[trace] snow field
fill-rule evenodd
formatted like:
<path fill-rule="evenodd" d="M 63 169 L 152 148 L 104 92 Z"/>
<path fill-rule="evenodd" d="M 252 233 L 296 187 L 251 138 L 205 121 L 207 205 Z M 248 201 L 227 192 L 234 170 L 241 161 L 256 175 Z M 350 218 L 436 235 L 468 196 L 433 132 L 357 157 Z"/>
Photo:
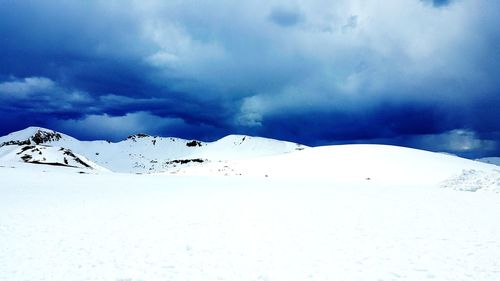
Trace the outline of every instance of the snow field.
<path fill-rule="evenodd" d="M 14 168 L 0 166 L 0 280 L 271 280 L 500 280 L 500 222 L 498 215 L 500 197 L 493 193 L 473 193 L 437 188 L 433 186 L 393 185 L 389 186 L 368 181 L 346 184 L 322 179 L 292 180 L 249 177 L 159 176 L 120 174 L 79 174 L 70 168 L 32 166 L 22 164 Z"/>

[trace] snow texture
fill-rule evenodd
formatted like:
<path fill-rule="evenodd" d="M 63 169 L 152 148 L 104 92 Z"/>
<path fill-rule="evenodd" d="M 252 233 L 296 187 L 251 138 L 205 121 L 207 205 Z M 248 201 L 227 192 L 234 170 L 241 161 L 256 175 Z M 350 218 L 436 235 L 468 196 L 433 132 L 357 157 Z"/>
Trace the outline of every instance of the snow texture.
<path fill-rule="evenodd" d="M 500 225 L 499 214 L 500 196 L 490 193 L 459 192 L 430 185 L 412 186 L 402 181 L 397 187 L 369 181 L 338 183 L 329 180 L 309 178 L 288 180 L 279 178 L 142 175 L 109 173 L 81 174 L 73 169 L 22 163 L 0 168 L 0 280 L 49 280 L 53 281 L 84 280 L 205 280 L 285 280 L 292 281 L 316 280 L 432 280 L 453 281 L 500 280 Z"/>
<path fill-rule="evenodd" d="M 494 170 L 489 172 L 480 170 L 469 169 L 467 170 L 463 170 L 462 173 L 443 182 L 441 187 L 445 188 L 449 188 L 461 191 L 468 191 L 472 192 L 481 191 L 489 191 L 493 192 L 500 193 L 500 170 Z"/>

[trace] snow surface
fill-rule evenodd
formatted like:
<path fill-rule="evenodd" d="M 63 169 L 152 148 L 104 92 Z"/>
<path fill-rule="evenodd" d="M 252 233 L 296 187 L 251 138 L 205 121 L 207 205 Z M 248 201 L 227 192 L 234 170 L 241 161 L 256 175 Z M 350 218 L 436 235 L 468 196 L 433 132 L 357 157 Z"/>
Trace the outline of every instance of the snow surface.
<path fill-rule="evenodd" d="M 480 191 L 489 191 L 493 192 L 500 193 L 500 169 L 489 171 L 469 169 L 464 169 L 461 174 L 450 178 L 443 182 L 441 186 L 444 188 L 451 188 L 456 190 L 473 192 Z"/>
<path fill-rule="evenodd" d="M 281 178 L 286 179 L 322 179 L 346 182 L 357 182 L 365 180 L 378 183 L 399 185 L 401 184 L 418 186 L 423 185 L 437 185 L 441 182 L 462 172 L 463 169 L 472 169 L 488 171 L 495 170 L 497 166 L 482 163 L 454 156 L 401 147 L 384 145 L 356 145 L 340 145 L 309 148 L 296 152 L 272 156 L 233 161 L 224 161 L 211 163 L 202 166 L 185 168 L 174 173 L 188 175 L 234 175 Z"/>
<path fill-rule="evenodd" d="M 80 174 L 73 169 L 18 163 L 13 166 L 0 166 L 0 280 L 211 280 L 500 280 L 500 196 L 493 193 L 460 192 L 431 185 L 414 186 L 401 182 L 400 186 L 380 184 L 374 181 L 361 181 L 344 184 L 325 179 L 306 178 L 289 180 L 276 178 L 238 177 L 141 175 L 108 173 Z"/>

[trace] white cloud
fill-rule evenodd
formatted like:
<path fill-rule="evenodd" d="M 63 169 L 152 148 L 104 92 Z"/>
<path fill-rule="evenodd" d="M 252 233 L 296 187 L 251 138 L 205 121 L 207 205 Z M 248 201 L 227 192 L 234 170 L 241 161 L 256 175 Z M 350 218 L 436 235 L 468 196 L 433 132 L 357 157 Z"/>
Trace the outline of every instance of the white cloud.
<path fill-rule="evenodd" d="M 500 9 L 500 2 L 487 0 L 469 1 L 454 1 L 448 6 L 438 8 L 418 0 L 345 0 L 334 1 L 326 0 L 296 1 L 274 0 L 264 2 L 219 0 L 202 2 L 194 0 L 174 1 L 131 1 L 90 1 L 84 5 L 70 3 L 63 7 L 72 7 L 70 15 L 79 19 L 73 29 L 85 27 L 85 32 L 97 36 L 82 46 L 89 49 L 89 56 L 116 57 L 139 61 L 151 66 L 143 75 L 148 82 L 190 95 L 194 98 L 210 96 L 212 100 L 230 100 L 241 103 L 244 98 L 256 95 L 276 95 L 294 98 L 288 89 L 294 88 L 303 95 L 324 104 L 335 100 L 356 99 L 360 107 L 375 100 L 429 100 L 437 102 L 470 97 L 472 92 L 489 93 L 498 86 L 491 74 L 496 70 L 495 59 L 486 56 L 497 53 L 493 43 L 497 36 L 495 11 Z M 269 20 L 273 14 L 288 27 L 284 28 Z M 81 14 L 94 15 L 92 24 L 87 24 Z M 110 26 L 110 34 L 103 33 L 101 26 Z M 280 110 L 278 101 L 275 108 Z"/>
<path fill-rule="evenodd" d="M 51 79 L 43 77 L 27 77 L 23 79 L 16 79 L 9 81 L 5 81 L 0 83 L 0 94 L 5 95 L 20 96 L 24 96 L 29 95 L 35 93 L 45 92 L 50 91 L 54 89 L 56 85 Z"/>
<path fill-rule="evenodd" d="M 245 98 L 241 106 L 240 111 L 236 118 L 236 125 L 247 127 L 258 127 L 262 126 L 262 113 L 263 107 L 262 100 L 257 96 L 253 96 L 248 98 Z"/>
<path fill-rule="evenodd" d="M 480 0 L 481 4 L 471 1 L 458 1 L 444 8 L 437 8 L 417 0 L 390 0 L 382 2 L 375 0 L 346 0 L 334 1 L 318 0 L 293 2 L 278 0 L 258 4 L 253 1 L 230 1 L 220 0 L 202 4 L 198 1 L 148 1 L 144 8 L 136 2 L 135 10 L 140 11 L 144 29 L 142 36 L 150 41 L 152 51 L 143 59 L 162 72 L 170 88 L 201 96 L 208 94 L 221 99 L 228 97 L 243 99 L 255 95 L 279 95 L 287 98 L 291 87 L 311 99 L 318 100 L 320 104 L 331 103 L 331 99 L 357 99 L 359 107 L 371 103 L 374 99 L 397 100 L 405 99 L 416 100 L 447 101 L 452 96 L 456 98 L 468 97 L 471 91 L 487 92 L 496 86 L 492 84 L 490 67 L 479 62 L 485 53 L 491 53 L 488 34 L 483 32 L 485 24 L 495 19 L 490 11 L 499 6 L 490 1 Z M 285 29 L 268 20 L 271 14 L 289 28 Z M 275 107 L 279 111 L 279 102 Z"/>
<path fill-rule="evenodd" d="M 0 100 L 4 104 L 9 104 L 20 105 L 28 112 L 43 112 L 47 113 L 54 112 L 77 112 L 81 110 L 81 107 L 91 104 L 95 99 L 86 92 L 76 89 L 67 88 L 60 85 L 56 82 L 46 77 L 27 77 L 20 79 L 13 78 L 7 81 L 0 82 Z"/>
<path fill-rule="evenodd" d="M 58 120 L 53 122 L 54 128 L 62 131 L 79 132 L 79 135 L 91 139 L 100 139 L 111 136 L 116 139 L 123 139 L 132 134 L 146 132 L 150 134 L 158 134 L 171 128 L 175 129 L 181 127 L 186 126 L 186 124 L 182 119 L 176 118 L 164 118 L 153 115 L 147 112 L 136 112 L 134 113 L 128 113 L 122 116 L 111 116 L 107 114 L 93 115 L 88 115 L 80 119 Z"/>
<path fill-rule="evenodd" d="M 103 139 L 122 140 L 131 134 L 144 133 L 151 135 L 155 135 L 177 137 L 190 137 L 195 131 L 197 135 L 203 136 L 205 140 L 213 139 L 215 136 L 220 137 L 220 131 L 216 128 L 206 124 L 192 124 L 181 118 L 171 117 L 161 117 L 145 111 L 139 111 L 119 116 L 114 116 L 106 114 L 90 114 L 78 119 L 65 119 L 67 120 L 56 119 L 50 120 L 50 125 L 53 129 L 68 133 L 76 137 L 86 139 Z"/>

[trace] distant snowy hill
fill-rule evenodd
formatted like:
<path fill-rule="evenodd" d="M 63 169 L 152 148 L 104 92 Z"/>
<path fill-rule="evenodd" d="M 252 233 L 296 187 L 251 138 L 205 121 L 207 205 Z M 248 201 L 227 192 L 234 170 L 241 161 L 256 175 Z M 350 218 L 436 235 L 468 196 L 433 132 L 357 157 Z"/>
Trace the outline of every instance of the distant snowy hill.
<path fill-rule="evenodd" d="M 0 147 L 0 161 L 4 163 L 12 163 L 21 162 L 35 164 L 41 164 L 66 167 L 86 169 L 101 171 L 108 171 L 108 170 L 94 163 L 83 156 L 75 153 L 70 150 L 65 148 L 45 145 L 8 145 Z"/>
<path fill-rule="evenodd" d="M 454 156 L 414 149 L 385 145 L 354 144 L 356 145 L 341 145 L 310 148 L 292 153 L 242 160 L 218 162 L 196 167 L 186 167 L 176 173 L 184 175 L 231 175 L 261 177 L 269 177 L 285 179 L 318 179 L 331 180 L 337 182 L 370 182 L 391 185 L 410 185 L 415 186 L 432 185 L 469 191 L 486 190 L 500 191 L 500 169 L 496 166 Z M 488 177 L 489 180 L 481 181 L 480 177 Z"/>
<path fill-rule="evenodd" d="M 36 127 L 29 127 L 23 130 L 14 132 L 0 138 L 0 147 L 8 145 L 19 145 L 40 144 L 47 143 L 56 142 L 62 139 L 70 140 L 76 140 L 76 139 L 60 133 L 50 130 L 44 128 Z"/>
<path fill-rule="evenodd" d="M 485 163 L 492 164 L 499 166 L 500 166 L 500 157 L 486 157 L 484 158 L 477 159 L 475 160 L 481 162 Z"/>
<path fill-rule="evenodd" d="M 263 138 L 238 135 L 231 135 L 214 142 L 205 142 L 168 137 L 150 136 L 143 134 L 130 135 L 126 140 L 116 143 L 105 141 L 80 141 L 70 136 L 44 128 L 36 127 L 30 127 L 0 138 L 0 146 L 42 144 L 69 149 L 114 172 L 139 173 L 145 173 L 175 171 L 182 167 L 196 165 L 206 162 L 245 159 L 287 153 L 303 149 L 307 146 L 289 142 Z"/>
<path fill-rule="evenodd" d="M 339 145 L 310 148 L 299 144 L 258 137 L 239 135 L 230 135 L 213 142 L 205 142 L 177 138 L 150 136 L 143 134 L 132 135 L 125 140 L 116 143 L 105 141 L 81 141 L 61 133 L 38 127 L 31 127 L 0 138 L 0 161 L 55 165 L 104 171 L 131 173 L 158 173 L 197 176 L 235 176 L 268 177 L 287 179 L 324 179 L 337 182 L 369 182 L 393 185 L 432 185 L 467 191 L 490 190 L 500 193 L 500 170 L 498 166 L 444 154 L 388 145 Z"/>

